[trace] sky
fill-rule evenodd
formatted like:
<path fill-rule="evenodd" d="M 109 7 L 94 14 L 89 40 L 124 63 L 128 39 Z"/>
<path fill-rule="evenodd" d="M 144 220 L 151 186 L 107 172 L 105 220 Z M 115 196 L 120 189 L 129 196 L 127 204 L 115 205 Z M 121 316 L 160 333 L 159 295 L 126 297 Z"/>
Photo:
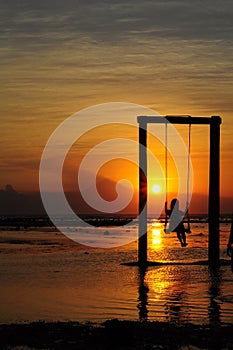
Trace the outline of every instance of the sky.
<path fill-rule="evenodd" d="M 232 141 L 233 81 L 233 3 L 229 0 L 218 1 L 214 0 L 148 1 L 130 0 L 110 1 L 70 0 L 48 1 L 2 0 L 0 4 L 0 59 L 1 73 L 0 96 L 1 143 L 0 166 L 0 188 L 4 189 L 7 184 L 11 184 L 18 192 L 39 191 L 39 166 L 42 153 L 48 139 L 54 130 L 71 115 L 84 108 L 99 104 L 113 102 L 126 102 L 138 104 L 157 111 L 160 115 L 179 114 L 198 116 L 207 116 L 218 115 L 222 117 L 221 136 L 221 198 L 229 198 L 224 204 L 224 211 L 232 212 L 233 189 L 230 184 L 233 176 L 232 165 L 233 145 Z M 200 195 L 206 195 L 208 186 L 208 129 L 204 126 L 193 128 L 192 155 L 195 177 L 195 191 Z M 185 139 L 188 131 L 181 129 Z"/>

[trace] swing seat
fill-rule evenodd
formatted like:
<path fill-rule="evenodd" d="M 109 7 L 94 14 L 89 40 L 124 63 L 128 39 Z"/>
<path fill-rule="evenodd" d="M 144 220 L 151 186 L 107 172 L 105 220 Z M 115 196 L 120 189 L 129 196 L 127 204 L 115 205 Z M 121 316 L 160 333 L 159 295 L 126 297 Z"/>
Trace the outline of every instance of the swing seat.
<path fill-rule="evenodd" d="M 192 232 L 190 228 L 186 228 L 185 231 L 187 233 L 191 233 Z"/>

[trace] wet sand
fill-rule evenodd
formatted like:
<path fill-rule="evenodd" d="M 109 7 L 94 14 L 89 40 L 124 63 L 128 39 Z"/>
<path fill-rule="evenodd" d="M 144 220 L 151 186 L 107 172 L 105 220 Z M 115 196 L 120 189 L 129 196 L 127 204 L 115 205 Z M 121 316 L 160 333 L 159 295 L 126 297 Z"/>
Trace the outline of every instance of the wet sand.
<path fill-rule="evenodd" d="M 83 246 L 70 240 L 61 233 L 50 227 L 40 227 L 30 230 L 10 231 L 6 230 L 0 231 L 0 250 L 1 262 L 0 266 L 1 286 L 0 323 L 35 322 L 39 321 L 50 322 L 66 322 L 71 320 L 77 322 L 84 322 L 88 321 L 101 323 L 109 319 L 117 318 L 121 320 L 140 320 L 146 317 L 148 321 L 170 322 L 174 320 L 178 323 L 207 324 L 215 322 L 232 324 L 233 314 L 232 273 L 230 267 L 221 265 L 218 269 L 211 270 L 206 264 L 199 265 L 207 255 L 207 236 L 205 226 L 201 223 L 188 238 L 189 244 L 187 248 L 182 250 L 176 241 L 176 237 L 171 235 L 149 236 L 149 249 L 148 253 L 150 262 L 155 261 L 157 265 L 148 267 L 143 273 L 135 266 L 127 266 L 129 262 L 136 262 L 137 256 L 137 243 L 107 250 Z M 229 228 L 224 223 L 221 234 L 221 258 L 226 259 L 226 247 Z"/>
<path fill-rule="evenodd" d="M 90 323 L 83 324 L 76 322 L 63 322 L 50 323 L 38 322 L 27 324 L 0 325 L 0 346 L 2 350 L 14 349 L 21 350 L 42 349 L 51 349 L 106 350 L 114 349 L 117 350 L 168 349 L 178 350 L 213 349 L 233 349 L 233 325 L 225 325 L 212 327 L 204 326 L 199 326 L 190 324 L 184 325 L 177 325 L 170 323 L 154 322 L 122 321 L 116 320 L 110 320 L 98 325 Z"/>
<path fill-rule="evenodd" d="M 3 264 L 2 273 L 7 266 L 8 270 L 2 276 L 2 283 L 6 285 L 6 291 L 12 290 L 15 302 L 12 306 L 15 318 L 7 323 L 5 319 L 0 322 L 0 350 L 64 349 L 87 350 L 141 350 L 164 349 L 181 350 L 222 349 L 233 350 L 233 325 L 230 318 L 233 314 L 229 311 L 232 304 L 232 290 L 230 286 L 232 276 L 226 267 L 221 269 L 220 274 L 209 279 L 206 269 L 202 268 L 199 275 L 195 275 L 195 269 L 179 266 L 173 277 L 173 265 L 169 266 L 169 279 L 165 274 L 164 267 L 157 269 L 155 277 L 150 267 L 143 285 L 137 279 L 137 270 L 132 269 L 130 275 L 132 280 L 128 281 L 124 275 L 129 276 L 127 268 L 121 265 L 122 261 L 131 261 L 137 250 L 128 251 L 126 247 L 105 252 L 78 244 L 70 240 L 58 231 L 51 227 L 43 228 L 38 227 L 31 230 L 10 231 L 1 230 L 0 249 Z M 111 286 L 114 277 L 114 290 L 119 290 L 118 286 L 126 286 L 131 299 L 127 299 L 128 303 L 138 299 L 131 307 L 136 307 L 139 302 L 147 304 L 152 316 L 154 307 L 160 305 L 160 301 L 152 299 L 161 295 L 161 310 L 163 310 L 165 301 L 164 296 L 168 296 L 169 291 L 184 291 L 183 304 L 171 294 L 170 300 L 173 312 L 182 318 L 182 311 L 188 313 L 197 308 L 196 302 L 202 301 L 202 313 L 197 313 L 200 323 L 178 323 L 171 317 L 174 321 L 168 322 L 148 320 L 143 322 L 113 319 L 103 322 L 84 322 L 74 318 L 80 308 L 79 297 L 81 275 L 85 277 L 85 287 L 89 292 L 89 300 L 95 298 L 99 284 L 103 293 L 101 280 L 105 281 L 105 286 Z M 19 292 L 30 281 L 28 292 L 40 291 L 39 285 L 45 291 L 51 292 L 52 286 L 56 292 L 52 299 L 48 299 L 47 306 L 53 299 L 58 303 L 64 300 L 64 309 L 68 308 L 70 303 L 75 307 L 66 319 L 75 321 L 63 321 L 58 318 L 51 318 L 52 322 L 50 320 L 33 322 L 23 314 L 18 323 L 16 317 L 19 312 L 21 300 L 24 309 L 29 293 L 25 294 L 27 298 L 17 299 Z M 202 228 L 197 227 L 197 234 L 189 237 L 190 244 L 187 251 L 195 252 L 200 250 L 199 245 L 205 244 L 205 234 L 200 236 L 199 232 Z M 67 289 L 63 288 L 63 282 L 68 288 L 69 293 L 74 290 L 74 299 L 68 294 L 67 300 L 57 299 L 59 292 L 65 295 Z M 185 253 L 171 243 L 172 254 Z M 228 234 L 228 226 L 223 235 L 222 246 L 226 246 Z M 36 293 L 29 304 L 30 309 L 38 300 Z M 204 316 L 210 318 L 211 324 L 201 324 Z M 159 246 L 162 250 L 164 240 L 169 242 L 173 239 L 165 236 Z M 93 296 L 90 292 L 93 281 L 100 281 L 93 290 Z M 35 308 L 36 321 L 41 319 L 38 313 L 39 308 Z M 142 288 L 148 284 L 149 291 L 142 294 Z M 106 298 L 111 293 L 107 290 L 101 300 Z M 207 289 L 206 295 L 202 294 L 204 289 L 200 291 L 203 286 Z M 46 301 L 46 293 L 42 295 L 42 302 Z M 103 309 L 94 309 L 102 313 L 106 307 L 105 303 Z M 199 276 L 201 281 L 192 282 Z M 85 310 L 84 312 L 86 319 L 90 319 Z M 47 288 L 52 277 L 53 284 Z M 118 316 L 107 315 L 109 319 Z M 122 284 L 117 283 L 117 275 Z M 205 274 L 202 282 L 201 272 Z M 124 300 L 126 299 L 125 288 L 124 291 Z M 224 319 L 228 312 L 229 317 Z M 9 314 L 8 308 L 5 315 Z M 131 289 L 135 292 L 130 294 Z M 181 312 L 177 311 L 178 306 Z M 187 306 L 191 305 L 189 310 Z"/>

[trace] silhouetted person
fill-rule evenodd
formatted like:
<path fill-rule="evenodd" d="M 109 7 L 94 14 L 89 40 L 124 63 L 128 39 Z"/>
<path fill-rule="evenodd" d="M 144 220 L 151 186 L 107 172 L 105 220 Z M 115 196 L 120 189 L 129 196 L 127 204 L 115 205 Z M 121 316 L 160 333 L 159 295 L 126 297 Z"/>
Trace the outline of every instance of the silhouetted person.
<path fill-rule="evenodd" d="M 169 227 L 171 228 L 172 232 L 176 232 L 177 236 L 178 239 L 182 247 L 186 247 L 187 246 L 185 228 L 183 222 L 183 218 L 185 214 L 185 212 L 179 210 L 179 202 L 176 198 L 171 200 L 170 209 L 167 209 L 167 205 L 165 203 L 165 207 L 166 213 L 170 218 Z M 165 231 L 169 233 L 169 228 Z M 178 223 L 177 225 L 175 224 Z"/>

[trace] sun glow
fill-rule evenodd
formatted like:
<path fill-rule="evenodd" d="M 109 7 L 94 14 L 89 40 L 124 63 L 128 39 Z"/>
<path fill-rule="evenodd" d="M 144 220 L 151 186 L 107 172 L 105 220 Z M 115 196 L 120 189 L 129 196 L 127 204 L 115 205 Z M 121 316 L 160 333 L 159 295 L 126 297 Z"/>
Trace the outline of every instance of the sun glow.
<path fill-rule="evenodd" d="M 157 193 L 159 193 L 161 191 L 161 187 L 157 184 L 154 184 L 152 187 L 152 192 Z"/>

